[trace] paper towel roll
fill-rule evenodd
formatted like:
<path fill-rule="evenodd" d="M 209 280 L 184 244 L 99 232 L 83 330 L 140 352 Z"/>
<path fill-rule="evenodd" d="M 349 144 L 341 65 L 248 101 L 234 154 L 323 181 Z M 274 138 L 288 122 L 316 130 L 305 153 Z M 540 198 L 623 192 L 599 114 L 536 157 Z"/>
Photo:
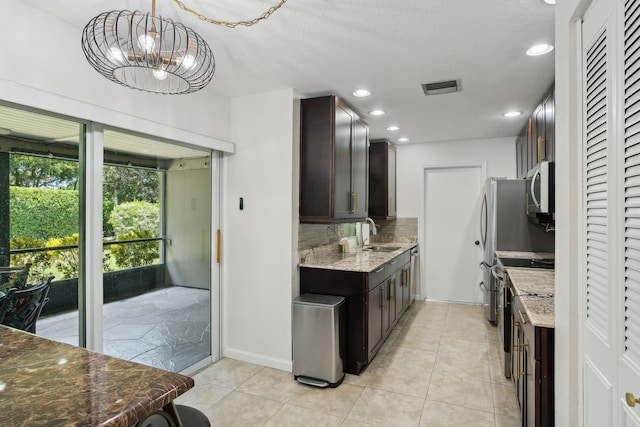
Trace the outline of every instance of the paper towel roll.
<path fill-rule="evenodd" d="M 362 226 L 362 231 L 363 245 L 369 245 L 370 243 L 370 225 L 367 223 L 363 223 Z"/>

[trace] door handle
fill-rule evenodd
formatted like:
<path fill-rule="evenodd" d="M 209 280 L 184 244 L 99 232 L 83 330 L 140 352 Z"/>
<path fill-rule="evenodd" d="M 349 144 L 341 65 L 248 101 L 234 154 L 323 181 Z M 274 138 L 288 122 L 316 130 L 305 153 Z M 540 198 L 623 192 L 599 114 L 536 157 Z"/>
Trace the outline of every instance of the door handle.
<path fill-rule="evenodd" d="M 627 392 L 625 395 L 627 405 L 630 407 L 635 407 L 637 403 L 640 403 L 640 399 L 636 398 L 633 393 Z"/>
<path fill-rule="evenodd" d="M 480 245 L 480 241 L 478 240 L 477 240 L 474 242 L 476 246 Z"/>

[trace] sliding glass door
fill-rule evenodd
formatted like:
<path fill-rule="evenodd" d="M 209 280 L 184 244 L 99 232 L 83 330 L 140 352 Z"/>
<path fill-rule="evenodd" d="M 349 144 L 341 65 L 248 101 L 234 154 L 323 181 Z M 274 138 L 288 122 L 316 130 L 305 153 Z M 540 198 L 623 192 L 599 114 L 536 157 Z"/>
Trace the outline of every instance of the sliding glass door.
<path fill-rule="evenodd" d="M 217 352 L 218 325 L 218 309 L 212 314 L 212 284 L 217 284 L 216 266 L 212 263 L 212 238 L 216 221 L 212 207 L 217 205 L 214 174 L 216 158 L 208 151 L 120 129 L 113 129 L 0 104 L 0 128 L 10 130 L 0 137 L 0 166 L 9 165 L 10 174 L 0 167 L 0 266 L 31 264 L 30 281 L 35 282 L 54 275 L 49 301 L 37 323 L 37 335 L 76 345 L 80 345 L 118 357 L 177 372 L 187 370 L 195 364 L 208 363 Z"/>
<path fill-rule="evenodd" d="M 211 356 L 211 193 L 211 155 L 206 152 L 174 146 L 165 142 L 108 128 L 104 133 L 103 198 L 103 224 L 105 243 L 103 333 L 104 353 L 177 372 Z"/>

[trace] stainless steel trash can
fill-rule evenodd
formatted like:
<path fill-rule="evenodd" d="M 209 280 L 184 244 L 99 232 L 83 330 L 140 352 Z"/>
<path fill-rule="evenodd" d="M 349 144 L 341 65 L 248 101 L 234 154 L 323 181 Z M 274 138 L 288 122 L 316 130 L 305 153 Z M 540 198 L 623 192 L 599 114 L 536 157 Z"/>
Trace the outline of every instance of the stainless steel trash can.
<path fill-rule="evenodd" d="M 346 348 L 344 344 L 346 337 L 344 332 L 345 322 L 345 297 L 315 294 L 302 294 L 294 299 L 292 303 L 293 355 L 293 373 L 296 380 L 304 384 L 320 387 L 337 387 L 344 378 L 344 356 Z"/>

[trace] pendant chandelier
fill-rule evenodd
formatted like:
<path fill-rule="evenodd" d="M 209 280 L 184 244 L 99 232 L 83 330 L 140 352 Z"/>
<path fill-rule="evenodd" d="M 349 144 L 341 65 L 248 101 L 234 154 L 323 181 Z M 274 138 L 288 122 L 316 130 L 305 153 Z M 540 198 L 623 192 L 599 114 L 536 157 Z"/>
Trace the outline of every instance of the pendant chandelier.
<path fill-rule="evenodd" d="M 92 67 L 109 80 L 128 87 L 145 91 L 164 94 L 184 94 L 194 92 L 203 88 L 210 82 L 215 71 L 215 62 L 213 53 L 203 38 L 191 29 L 179 23 L 155 15 L 155 0 L 152 0 L 152 14 L 125 10 L 105 12 L 95 17 L 85 26 L 82 36 L 82 46 L 84 54 Z M 209 18 L 190 8 L 180 0 L 173 0 L 181 9 L 206 22 L 230 28 L 241 26 L 250 27 L 266 19 L 283 6 L 287 0 L 282 0 L 254 19 L 238 21 L 227 21 Z"/>
<path fill-rule="evenodd" d="M 128 87 L 145 91 L 163 94 L 184 94 L 197 91 L 205 87 L 211 80 L 215 71 L 215 62 L 213 53 L 204 39 L 193 30 L 179 23 L 155 15 L 155 0 L 152 1 L 152 14 L 125 10 L 105 12 L 93 18 L 85 27 L 82 34 L 82 46 L 84 54 L 92 67 L 109 80 Z"/>

